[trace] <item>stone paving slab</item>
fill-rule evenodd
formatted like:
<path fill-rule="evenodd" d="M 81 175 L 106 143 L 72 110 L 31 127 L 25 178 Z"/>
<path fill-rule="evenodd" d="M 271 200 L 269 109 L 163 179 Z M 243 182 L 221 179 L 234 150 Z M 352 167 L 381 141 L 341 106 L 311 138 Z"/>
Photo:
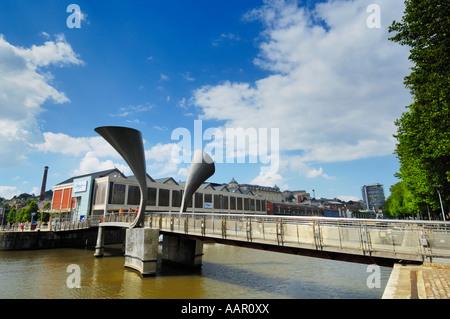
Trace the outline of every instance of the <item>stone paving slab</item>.
<path fill-rule="evenodd" d="M 450 299 L 450 264 L 432 263 L 424 263 L 421 265 L 411 265 L 395 264 L 392 272 L 382 297 L 384 299 Z"/>

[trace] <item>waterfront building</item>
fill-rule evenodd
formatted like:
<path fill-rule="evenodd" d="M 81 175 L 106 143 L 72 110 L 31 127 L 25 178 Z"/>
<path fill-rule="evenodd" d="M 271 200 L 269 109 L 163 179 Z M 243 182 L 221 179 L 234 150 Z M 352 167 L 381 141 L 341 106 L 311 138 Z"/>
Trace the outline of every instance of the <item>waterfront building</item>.
<path fill-rule="evenodd" d="M 324 208 L 319 206 L 302 204 L 294 203 L 281 202 L 271 201 L 266 201 L 267 209 L 267 215 L 281 215 L 304 216 L 326 216 Z"/>
<path fill-rule="evenodd" d="M 51 214 L 59 214 L 58 219 L 74 221 L 80 220 L 86 217 L 98 218 L 108 213 L 123 211 L 123 212 L 134 211 L 139 207 L 140 197 L 140 191 L 137 181 L 134 176 L 126 176 L 117 169 L 113 169 L 104 171 L 73 177 L 53 186 L 53 193 Z M 266 214 L 266 201 L 249 190 L 235 189 L 229 189 L 226 184 L 210 183 L 206 182 L 202 184 L 192 198 L 188 200 L 187 212 L 196 212 L 235 213 L 252 214 Z M 148 199 L 146 211 L 151 212 L 165 211 L 178 212 L 180 208 L 185 183 L 176 181 L 171 177 L 154 179 L 147 174 L 147 189 Z"/>
<path fill-rule="evenodd" d="M 383 185 L 378 183 L 374 183 L 376 184 L 367 185 L 363 185 L 362 188 L 362 195 L 364 207 L 365 210 L 378 211 L 378 208 L 382 206 L 385 200 Z"/>
<path fill-rule="evenodd" d="M 250 192 L 256 196 L 259 196 L 263 198 L 268 201 L 275 201 L 282 202 L 282 194 L 280 190 L 276 184 L 274 187 L 262 186 L 258 185 L 246 184 L 238 184 L 234 178 L 228 183 L 228 188 L 232 190 L 238 189 L 242 192 Z"/>
<path fill-rule="evenodd" d="M 310 200 L 310 194 L 308 193 L 304 190 L 300 190 L 294 191 L 286 190 L 282 192 L 282 197 L 285 202 L 290 202 L 299 203 Z"/>

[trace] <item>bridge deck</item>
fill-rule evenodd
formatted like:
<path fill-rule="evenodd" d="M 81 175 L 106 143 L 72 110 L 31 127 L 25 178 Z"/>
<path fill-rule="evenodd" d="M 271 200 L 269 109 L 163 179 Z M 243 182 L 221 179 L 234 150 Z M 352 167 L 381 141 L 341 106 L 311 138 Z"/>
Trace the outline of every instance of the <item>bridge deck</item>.
<path fill-rule="evenodd" d="M 373 220 L 361 219 L 285 216 L 212 214 L 174 213 L 152 213 L 147 215 L 145 222 L 146 226 L 159 229 L 166 234 L 175 234 L 179 236 L 187 236 L 201 240 L 298 254 L 318 257 L 369 263 L 375 262 L 392 264 L 401 260 L 417 262 L 432 261 L 433 258 L 450 258 L 450 223 L 444 222 Z M 115 217 L 114 221 L 109 221 L 107 217 L 102 220 L 101 226 L 112 226 L 127 227 L 128 222 L 121 222 Z"/>

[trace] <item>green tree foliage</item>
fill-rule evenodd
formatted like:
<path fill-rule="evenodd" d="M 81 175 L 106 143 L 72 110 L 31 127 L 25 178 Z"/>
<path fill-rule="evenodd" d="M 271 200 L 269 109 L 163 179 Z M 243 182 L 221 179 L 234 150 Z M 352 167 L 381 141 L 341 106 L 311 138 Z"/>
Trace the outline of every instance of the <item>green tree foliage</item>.
<path fill-rule="evenodd" d="M 17 212 L 17 211 L 16 207 L 12 207 L 7 217 L 7 221 L 10 223 L 12 223 L 16 222 Z"/>
<path fill-rule="evenodd" d="M 388 197 L 383 205 L 383 213 L 392 216 L 390 217 L 401 218 L 416 214 L 417 208 L 414 204 L 413 197 L 412 193 L 405 187 L 405 182 L 401 181 L 391 186 L 390 191 L 390 196 Z"/>
<path fill-rule="evenodd" d="M 31 222 L 31 213 L 38 213 L 39 211 L 38 205 L 36 200 L 32 200 L 28 201 L 28 206 L 22 208 L 17 211 L 16 207 L 13 207 L 9 213 L 8 218 L 7 216 L 7 221 L 11 223 L 17 222 L 21 223 L 28 222 L 26 221 Z M 39 216 L 38 214 L 35 216 Z"/>
<path fill-rule="evenodd" d="M 414 101 L 396 122 L 397 128 L 396 137 L 398 141 L 396 152 L 400 162 L 400 171 L 398 175 L 404 182 L 404 188 L 410 192 L 413 210 L 418 210 L 428 203 L 433 210 L 441 209 L 435 185 L 440 185 L 440 191 L 443 197 L 444 205 L 448 211 L 447 203 L 450 199 L 450 110 L 449 106 L 450 94 L 450 38 L 449 34 L 450 26 L 450 2 L 439 0 L 405 0 L 406 8 L 401 22 L 394 21 L 389 28 L 389 32 L 397 32 L 390 40 L 411 47 L 409 59 L 413 62 L 410 74 L 405 77 L 405 84 L 412 94 Z"/>

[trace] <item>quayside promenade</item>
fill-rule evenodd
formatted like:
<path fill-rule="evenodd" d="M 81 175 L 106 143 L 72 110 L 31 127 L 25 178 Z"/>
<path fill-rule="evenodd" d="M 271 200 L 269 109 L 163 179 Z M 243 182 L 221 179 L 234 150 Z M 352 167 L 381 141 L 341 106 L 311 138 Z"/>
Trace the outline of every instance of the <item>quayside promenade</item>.
<path fill-rule="evenodd" d="M 395 264 L 382 298 L 385 299 L 450 299 L 450 260 L 439 260 L 444 263 L 430 263 L 426 262 L 421 265 L 415 265 Z"/>

